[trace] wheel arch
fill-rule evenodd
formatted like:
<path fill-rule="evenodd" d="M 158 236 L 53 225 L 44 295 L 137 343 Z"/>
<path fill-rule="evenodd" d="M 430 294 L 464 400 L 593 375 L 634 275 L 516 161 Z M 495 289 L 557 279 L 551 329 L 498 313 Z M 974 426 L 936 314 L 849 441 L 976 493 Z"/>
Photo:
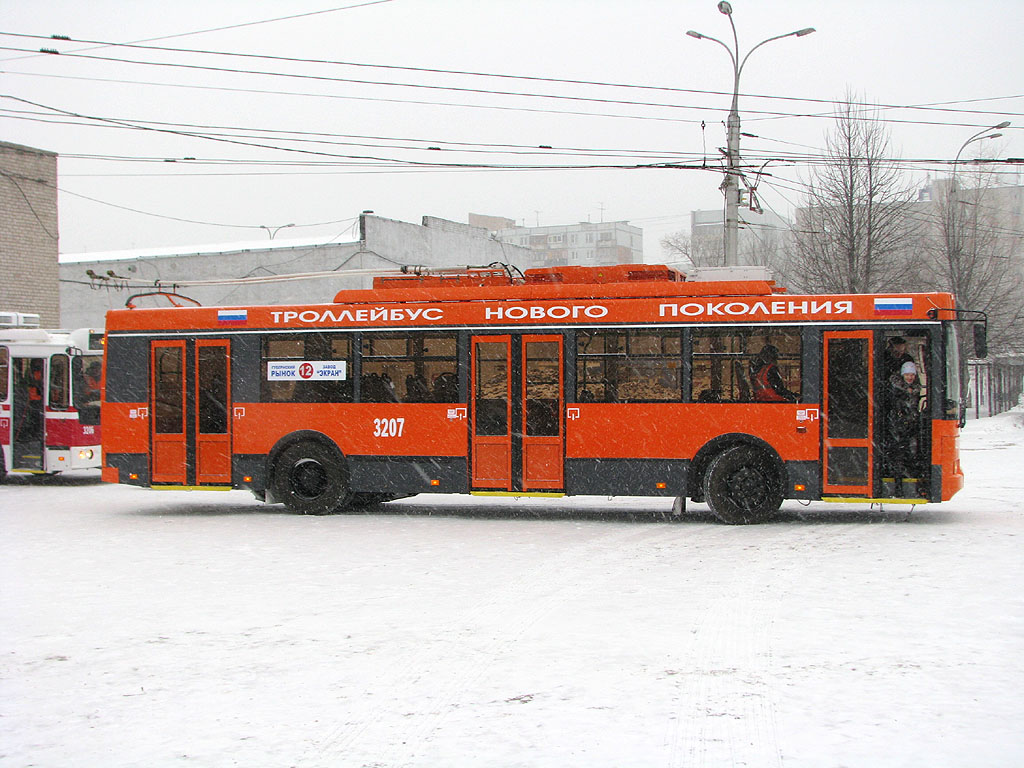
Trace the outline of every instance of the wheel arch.
<path fill-rule="evenodd" d="M 286 449 L 293 445 L 304 442 L 313 442 L 321 445 L 337 456 L 339 466 L 347 478 L 349 474 L 345 454 L 331 438 L 325 434 L 316 430 L 299 430 L 283 436 L 278 440 L 268 454 L 265 464 L 266 490 L 266 503 L 274 503 L 282 501 L 274 497 L 273 480 L 279 458 Z"/>
<path fill-rule="evenodd" d="M 787 477 L 785 465 L 778 453 L 773 446 L 761 438 L 745 433 L 727 433 L 716 437 L 704 444 L 698 451 L 691 463 L 687 479 L 687 495 L 697 502 L 703 499 L 702 485 L 704 476 L 712 460 L 718 455 L 735 446 L 746 445 L 757 448 L 768 456 L 785 489 Z"/>

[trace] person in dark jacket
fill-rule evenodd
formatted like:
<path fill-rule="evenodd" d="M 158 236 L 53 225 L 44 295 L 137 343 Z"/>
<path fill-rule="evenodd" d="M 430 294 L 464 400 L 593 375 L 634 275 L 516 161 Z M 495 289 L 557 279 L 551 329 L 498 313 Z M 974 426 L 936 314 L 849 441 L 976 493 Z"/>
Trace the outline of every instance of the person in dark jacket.
<path fill-rule="evenodd" d="M 886 381 L 891 381 L 893 377 L 899 376 L 901 368 L 906 362 L 915 363 L 915 359 L 907 351 L 907 343 L 906 339 L 900 336 L 895 336 L 888 339 L 886 347 L 884 374 Z"/>
<path fill-rule="evenodd" d="M 886 459 L 893 476 L 897 495 L 902 496 L 902 483 L 905 479 L 918 477 L 920 473 L 920 458 L 919 453 L 921 388 L 915 363 L 909 361 L 903 363 L 899 370 L 888 382 L 887 434 Z"/>
<path fill-rule="evenodd" d="M 787 389 L 783 380 L 777 364 L 779 355 L 778 349 L 773 345 L 767 343 L 751 361 L 751 382 L 755 402 L 796 402 L 798 398 L 797 394 Z"/>

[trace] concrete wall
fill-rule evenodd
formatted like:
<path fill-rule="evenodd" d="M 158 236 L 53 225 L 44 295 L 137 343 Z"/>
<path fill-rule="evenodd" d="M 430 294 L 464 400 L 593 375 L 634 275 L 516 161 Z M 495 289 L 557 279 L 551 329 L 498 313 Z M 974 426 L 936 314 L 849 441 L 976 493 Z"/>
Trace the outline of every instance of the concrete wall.
<path fill-rule="evenodd" d="M 223 280 L 324 271 L 374 265 L 377 260 L 359 258 L 360 243 L 318 244 L 297 247 L 277 244 L 272 247 L 255 244 L 253 248 L 226 247 L 222 250 L 205 248 L 193 253 L 170 254 L 165 251 L 140 251 L 134 256 L 106 254 L 76 256 L 74 261 L 66 260 L 60 265 L 62 322 L 65 327 L 103 327 L 106 310 L 123 308 L 129 296 L 158 289 L 173 290 L 177 282 Z M 360 287 L 360 280 L 342 276 L 303 280 L 244 284 L 180 285 L 177 292 L 209 306 L 330 302 L 336 291 L 344 287 Z M 137 300 L 137 306 L 168 306 L 167 299 L 152 297 Z M 89 277 L 90 271 L 101 279 Z"/>
<path fill-rule="evenodd" d="M 127 297 L 153 288 L 156 280 L 165 288 L 190 281 L 209 280 L 233 281 L 239 278 L 331 272 L 311 279 L 241 284 L 183 285 L 177 290 L 207 306 L 234 306 L 303 303 L 330 303 L 338 290 L 371 287 L 373 275 L 345 273 L 355 270 L 393 271 L 402 266 L 422 265 L 437 268 L 487 264 L 496 261 L 528 267 L 530 251 L 491 240 L 483 229 L 426 216 L 421 226 L 364 214 L 360 223 L 360 241 L 345 243 L 291 245 L 288 240 L 263 241 L 253 244 L 204 248 L 189 252 L 181 250 L 139 251 L 132 254 L 98 254 L 69 257 L 60 265 L 63 325 L 67 327 L 102 327 L 106 310 L 124 308 Z M 168 306 L 164 298 L 139 299 L 137 306 Z M 99 279 L 89 277 L 90 269 Z"/>
<path fill-rule="evenodd" d="M 57 156 L 53 153 L 0 141 L 0 310 L 39 314 L 41 326 L 53 328 L 60 326 L 60 300 L 58 278 Z"/>

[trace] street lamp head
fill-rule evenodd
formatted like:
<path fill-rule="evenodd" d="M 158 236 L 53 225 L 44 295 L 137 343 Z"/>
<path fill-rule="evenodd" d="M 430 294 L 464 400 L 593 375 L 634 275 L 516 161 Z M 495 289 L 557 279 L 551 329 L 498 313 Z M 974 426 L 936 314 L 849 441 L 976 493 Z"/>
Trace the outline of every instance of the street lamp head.
<path fill-rule="evenodd" d="M 702 39 L 705 37 L 702 34 L 693 30 L 688 30 L 685 34 L 696 39 Z"/>
<path fill-rule="evenodd" d="M 727 15 L 732 15 L 732 7 L 730 3 L 725 0 L 721 0 L 718 4 L 718 9 L 722 14 Z"/>
<path fill-rule="evenodd" d="M 801 37 L 815 32 L 817 30 L 814 28 L 805 28 L 795 32 L 796 37 Z"/>
<path fill-rule="evenodd" d="M 993 127 L 995 129 L 1003 129 L 1008 127 L 1011 125 L 1010 121 L 1005 121 Z"/>

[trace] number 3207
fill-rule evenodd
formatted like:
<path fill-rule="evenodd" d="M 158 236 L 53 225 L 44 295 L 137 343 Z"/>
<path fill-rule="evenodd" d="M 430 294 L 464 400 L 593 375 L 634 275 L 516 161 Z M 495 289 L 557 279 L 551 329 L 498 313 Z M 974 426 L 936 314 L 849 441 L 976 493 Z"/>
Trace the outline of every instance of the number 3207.
<path fill-rule="evenodd" d="M 378 418 L 374 420 L 374 437 L 401 437 L 404 429 L 404 418 Z"/>

